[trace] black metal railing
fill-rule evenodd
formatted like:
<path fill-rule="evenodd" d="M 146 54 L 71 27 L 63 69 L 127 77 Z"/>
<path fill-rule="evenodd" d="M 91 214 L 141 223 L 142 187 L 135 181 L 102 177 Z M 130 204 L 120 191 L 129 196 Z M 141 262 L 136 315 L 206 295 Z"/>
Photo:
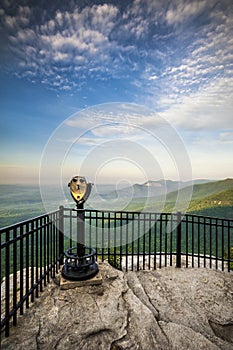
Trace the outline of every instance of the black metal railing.
<path fill-rule="evenodd" d="M 208 217 L 187 214 L 182 217 L 182 213 L 124 212 L 85 210 L 85 244 L 95 249 L 97 258 L 101 260 L 107 259 L 112 265 L 124 271 L 146 269 L 154 269 L 168 266 L 185 267 L 207 267 L 229 271 L 233 269 L 233 220 Z M 1 279 L 1 330 L 5 332 L 5 336 L 9 335 L 11 325 L 17 325 L 17 315 L 22 314 L 39 295 L 43 291 L 43 287 L 55 276 L 63 262 L 63 252 L 77 243 L 79 232 L 79 210 L 74 210 L 60 206 L 59 210 L 4 228 L 0 230 L 1 244 L 1 257 L 0 261 Z"/>
<path fill-rule="evenodd" d="M 11 319 L 13 325 L 16 325 L 18 313 L 23 314 L 25 308 L 29 308 L 30 303 L 33 302 L 35 297 L 38 298 L 39 294 L 43 291 L 43 287 L 53 278 L 58 270 L 58 265 L 60 257 L 59 238 L 64 237 L 58 229 L 61 218 L 61 211 L 57 211 L 1 229 L 0 231 L 1 243 L 1 257 L 0 261 L 1 279 L 1 287 L 0 291 L 1 303 L 1 329 L 5 328 L 5 335 L 9 336 L 10 324 Z"/>
<path fill-rule="evenodd" d="M 85 210 L 85 233 L 86 245 L 93 246 L 96 250 L 98 258 L 102 260 L 107 259 L 114 265 L 121 269 L 125 270 L 154 269 L 168 266 L 185 267 L 207 267 L 230 271 L 233 267 L 233 253 L 230 252 L 233 245 L 233 220 L 187 214 L 183 215 L 180 213 L 124 212 Z M 77 211 L 64 208 L 65 246 L 71 246 L 76 241 L 77 228 L 76 230 Z"/>

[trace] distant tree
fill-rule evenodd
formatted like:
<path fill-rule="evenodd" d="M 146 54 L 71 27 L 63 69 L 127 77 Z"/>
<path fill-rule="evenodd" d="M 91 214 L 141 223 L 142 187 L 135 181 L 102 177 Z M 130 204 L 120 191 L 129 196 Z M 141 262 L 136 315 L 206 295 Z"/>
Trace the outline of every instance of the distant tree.
<path fill-rule="evenodd" d="M 230 257 L 228 257 L 228 252 L 225 253 L 224 256 L 225 259 L 229 259 L 232 260 L 230 263 L 229 261 L 230 270 L 233 270 L 233 251 L 233 247 L 231 247 L 230 252 Z"/>
<path fill-rule="evenodd" d="M 108 263 L 115 268 L 119 270 L 121 270 L 121 259 L 119 255 L 114 254 L 114 247 L 111 247 L 110 249 L 110 253 L 111 255 L 109 256 Z"/>

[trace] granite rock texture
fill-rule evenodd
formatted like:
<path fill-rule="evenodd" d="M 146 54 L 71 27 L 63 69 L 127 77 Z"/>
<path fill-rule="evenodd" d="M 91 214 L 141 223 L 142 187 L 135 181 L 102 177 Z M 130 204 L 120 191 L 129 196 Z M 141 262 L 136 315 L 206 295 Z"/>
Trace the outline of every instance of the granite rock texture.
<path fill-rule="evenodd" d="M 215 350 L 220 349 L 233 350 L 233 274 L 209 269 L 192 269 L 168 267 L 153 271 L 120 272 L 105 262 L 99 265 L 103 281 L 101 285 L 79 287 L 63 291 L 56 283 L 52 282 L 47 286 L 44 292 L 23 315 L 19 317 L 17 327 L 12 327 L 10 337 L 2 340 L 2 349 L 31 349 L 48 350 L 53 349 L 110 350 L 187 349 L 198 350 L 202 349 Z"/>

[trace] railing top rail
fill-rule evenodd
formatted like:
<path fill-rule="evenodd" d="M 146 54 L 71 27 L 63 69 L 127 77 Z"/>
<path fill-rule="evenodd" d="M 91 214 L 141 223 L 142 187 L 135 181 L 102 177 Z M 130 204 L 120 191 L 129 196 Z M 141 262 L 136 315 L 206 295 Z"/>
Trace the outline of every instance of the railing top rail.
<path fill-rule="evenodd" d="M 202 215 L 190 213 L 187 213 L 183 214 L 187 217 L 189 216 L 194 217 L 206 219 L 213 220 L 217 220 L 228 221 L 233 222 L 233 217 L 231 218 L 227 218 L 214 216 L 206 215 Z"/>
<path fill-rule="evenodd" d="M 177 212 L 169 212 L 171 213 L 163 212 L 144 211 L 136 211 L 118 210 L 107 210 L 89 209 L 81 209 L 71 208 L 63 207 L 64 211 L 73 211 L 77 212 L 81 211 L 99 213 L 105 213 L 128 214 L 132 214 L 141 215 L 139 214 L 148 215 L 158 215 L 158 216 L 162 215 L 166 216 L 167 215 L 172 215 L 177 216 Z"/>
<path fill-rule="evenodd" d="M 68 208 L 64 207 L 63 209 L 69 211 L 81 211 L 99 213 L 103 213 L 130 214 L 141 215 L 139 214 L 146 215 L 158 215 L 170 216 L 168 215 L 177 216 L 179 212 L 161 212 L 143 211 L 139 211 L 115 210 L 117 211 L 111 210 L 107 210 L 87 209 L 82 209 Z M 233 223 L 233 218 L 226 218 L 214 216 L 202 215 L 191 213 L 180 213 L 182 217 L 194 217 L 212 220 L 229 221 Z"/>
<path fill-rule="evenodd" d="M 52 215 L 58 212 L 60 210 L 56 210 L 46 213 L 40 215 L 35 217 L 24 220 L 21 221 L 11 225 L 0 228 L 0 235 L 8 230 L 13 230 L 19 228 L 19 227 L 30 223 L 43 218 L 47 216 Z"/>
<path fill-rule="evenodd" d="M 188 218 L 195 218 L 199 219 L 208 220 L 212 222 L 218 222 L 222 224 L 227 225 L 231 228 L 233 227 L 233 219 L 229 218 L 224 218 L 208 216 L 200 215 L 189 213 L 184 214 L 177 212 L 165 212 L 131 211 L 121 210 L 117 211 L 111 210 L 84 209 L 79 209 L 63 207 L 60 207 L 66 212 L 71 212 L 84 211 L 87 213 L 104 214 L 111 214 L 130 215 L 137 216 L 142 215 L 142 220 L 145 215 L 153 216 L 151 217 L 156 216 L 156 219 L 161 216 L 163 217 L 170 216 L 177 218 L 180 214 L 183 221 L 189 221 Z M 26 220 L 4 227 L 0 228 L 0 235 L 8 231 L 9 230 L 13 230 L 30 223 L 41 219 L 47 216 L 52 215 L 59 212 L 60 208 L 56 210 L 42 214 L 36 217 Z M 202 223 L 204 222 L 199 222 Z"/>

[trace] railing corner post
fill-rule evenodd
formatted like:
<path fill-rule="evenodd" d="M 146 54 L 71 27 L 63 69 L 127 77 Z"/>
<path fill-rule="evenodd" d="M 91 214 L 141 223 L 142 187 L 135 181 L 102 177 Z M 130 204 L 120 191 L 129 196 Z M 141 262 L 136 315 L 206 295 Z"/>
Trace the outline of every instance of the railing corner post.
<path fill-rule="evenodd" d="M 181 212 L 177 212 L 177 227 L 176 244 L 176 266 L 177 268 L 181 268 L 181 223 L 182 219 Z"/>

